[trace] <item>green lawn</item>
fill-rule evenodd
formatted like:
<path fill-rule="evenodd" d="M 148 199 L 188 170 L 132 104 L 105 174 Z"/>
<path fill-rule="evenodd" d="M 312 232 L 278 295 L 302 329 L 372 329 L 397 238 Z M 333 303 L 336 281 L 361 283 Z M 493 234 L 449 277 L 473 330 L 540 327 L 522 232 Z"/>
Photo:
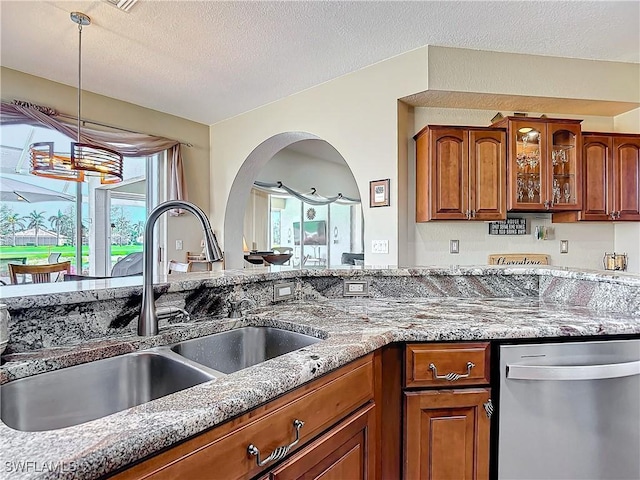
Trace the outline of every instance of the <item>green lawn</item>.
<path fill-rule="evenodd" d="M 26 263 L 31 264 L 46 263 L 48 256 L 52 253 L 61 253 L 60 261 L 74 260 L 75 254 L 75 246 L 18 246 L 14 247 L 10 246 L 0 246 L 0 270 L 6 270 L 6 262 L 2 261 L 19 258 L 26 258 Z M 112 255 L 112 264 L 116 262 L 119 258 L 135 252 L 142 252 L 142 245 L 126 245 L 122 246 L 112 245 L 111 249 Z M 84 245 L 82 250 L 83 258 L 83 271 L 88 267 L 88 263 L 89 247 Z"/>

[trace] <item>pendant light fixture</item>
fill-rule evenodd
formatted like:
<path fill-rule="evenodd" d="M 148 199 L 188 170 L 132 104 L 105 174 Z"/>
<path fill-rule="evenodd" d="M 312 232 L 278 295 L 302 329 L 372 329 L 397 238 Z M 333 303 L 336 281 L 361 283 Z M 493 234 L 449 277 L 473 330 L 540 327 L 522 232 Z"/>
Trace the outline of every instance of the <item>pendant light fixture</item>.
<path fill-rule="evenodd" d="M 119 183 L 123 178 L 123 158 L 121 154 L 114 150 L 82 142 L 81 137 L 81 78 L 82 27 L 90 25 L 91 21 L 88 16 L 80 12 L 71 12 L 70 17 L 72 21 L 78 25 L 79 37 L 78 76 L 78 104 L 77 127 L 77 142 L 71 142 L 71 149 L 69 154 L 55 154 L 53 142 L 43 142 L 35 143 L 30 146 L 31 168 L 31 174 L 57 179 L 80 182 L 84 181 L 84 175 L 99 177 L 102 184 L 108 184 Z"/>

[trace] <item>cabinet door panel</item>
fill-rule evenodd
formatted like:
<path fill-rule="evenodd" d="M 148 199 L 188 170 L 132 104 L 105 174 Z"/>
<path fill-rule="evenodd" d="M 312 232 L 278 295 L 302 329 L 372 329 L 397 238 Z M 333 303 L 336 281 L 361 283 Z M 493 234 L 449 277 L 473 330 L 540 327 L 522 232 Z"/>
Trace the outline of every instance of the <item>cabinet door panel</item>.
<path fill-rule="evenodd" d="M 296 480 L 311 479 L 334 480 L 364 480 L 376 478 L 374 449 L 375 445 L 373 439 L 375 406 L 370 404 L 354 414 L 313 442 L 270 472 L 269 479 L 274 480 Z"/>
<path fill-rule="evenodd" d="M 608 192 L 612 189 L 612 167 L 610 159 L 612 145 L 612 141 L 610 137 L 600 136 L 596 137 L 586 136 L 584 140 L 583 154 L 584 160 L 584 176 L 585 174 L 583 200 L 584 206 L 583 215 L 585 220 L 608 220 L 611 212 L 611 200 Z"/>
<path fill-rule="evenodd" d="M 620 220 L 640 220 L 640 139 L 619 137 L 614 137 L 614 150 L 613 154 L 614 170 L 616 174 L 614 178 L 615 185 L 614 190 L 614 210 L 620 212 Z"/>
<path fill-rule="evenodd" d="M 416 145 L 416 222 L 425 222 L 431 220 L 430 197 L 431 193 L 429 177 L 430 170 L 429 161 L 429 153 L 430 149 L 429 144 L 429 131 L 425 128 L 415 137 Z"/>
<path fill-rule="evenodd" d="M 470 205 L 476 219 L 481 220 L 500 220 L 506 218 L 506 135 L 504 131 L 482 131 L 470 130 L 469 137 L 470 153 L 469 157 L 471 185 L 471 196 Z"/>
<path fill-rule="evenodd" d="M 474 430 L 472 421 L 473 413 L 469 407 L 463 409 L 449 410 L 429 410 L 424 412 L 421 419 L 423 431 L 430 431 L 430 437 L 426 440 L 430 446 L 430 456 L 429 477 L 435 479 L 459 479 L 470 478 L 473 474 L 473 449 L 467 446 L 473 443 Z M 444 462 L 437 459 L 448 459 Z"/>
<path fill-rule="evenodd" d="M 546 151 L 547 147 L 546 126 L 544 122 L 536 121 L 521 120 L 508 122 L 509 144 L 509 210 L 543 210 L 546 199 L 547 179 Z"/>
<path fill-rule="evenodd" d="M 468 150 L 466 132 L 461 129 L 445 129 L 432 131 L 430 144 L 431 184 L 431 215 L 433 219 L 466 219 L 466 212 L 468 208 Z"/>
<path fill-rule="evenodd" d="M 405 421 L 404 476 L 406 480 L 424 479 L 453 480 L 466 480 L 487 479 L 489 474 L 489 438 L 490 422 L 483 406 L 490 398 L 490 389 L 470 389 L 466 390 L 450 390 L 405 392 Z"/>
<path fill-rule="evenodd" d="M 549 123 L 547 126 L 548 148 L 546 159 L 548 167 L 547 188 L 546 200 L 552 203 L 553 211 L 574 210 L 580 210 L 582 205 L 582 158 L 581 129 L 579 125 Z"/>

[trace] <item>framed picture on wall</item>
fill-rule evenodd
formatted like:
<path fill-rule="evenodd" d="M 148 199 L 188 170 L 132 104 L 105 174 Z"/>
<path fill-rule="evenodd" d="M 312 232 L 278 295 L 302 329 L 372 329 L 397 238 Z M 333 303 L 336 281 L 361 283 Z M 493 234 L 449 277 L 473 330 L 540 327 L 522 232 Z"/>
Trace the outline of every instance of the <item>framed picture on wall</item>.
<path fill-rule="evenodd" d="M 370 207 L 377 207 L 390 206 L 389 193 L 390 179 L 384 179 L 380 180 L 370 181 Z"/>

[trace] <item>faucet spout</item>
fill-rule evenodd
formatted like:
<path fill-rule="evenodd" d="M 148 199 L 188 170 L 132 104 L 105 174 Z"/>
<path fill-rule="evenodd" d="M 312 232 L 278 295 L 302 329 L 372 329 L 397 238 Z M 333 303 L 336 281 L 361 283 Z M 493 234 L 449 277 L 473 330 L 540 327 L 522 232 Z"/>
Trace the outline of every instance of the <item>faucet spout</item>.
<path fill-rule="evenodd" d="M 143 280 L 142 301 L 137 330 L 139 336 L 149 336 L 158 334 L 158 316 L 156 310 L 153 286 L 153 259 L 154 255 L 153 240 L 153 229 L 159 217 L 165 212 L 172 209 L 183 209 L 189 211 L 197 217 L 203 229 L 205 244 L 205 254 L 208 262 L 222 260 L 222 252 L 206 215 L 199 207 L 192 203 L 180 200 L 171 200 L 160 204 L 151 211 L 146 221 L 143 240 Z"/>

